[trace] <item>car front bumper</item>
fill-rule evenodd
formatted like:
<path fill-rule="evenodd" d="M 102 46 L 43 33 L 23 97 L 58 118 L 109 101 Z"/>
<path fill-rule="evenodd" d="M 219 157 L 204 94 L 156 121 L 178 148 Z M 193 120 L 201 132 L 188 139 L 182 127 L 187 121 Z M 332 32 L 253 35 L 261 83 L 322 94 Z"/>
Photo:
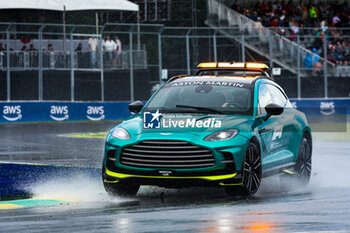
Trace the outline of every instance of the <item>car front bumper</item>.
<path fill-rule="evenodd" d="M 180 187 L 205 186 L 242 185 L 242 168 L 247 145 L 249 141 L 246 137 L 240 135 L 230 140 L 211 142 L 202 141 L 187 140 L 174 134 L 172 138 L 167 137 L 166 140 L 179 140 L 186 141 L 194 145 L 209 149 L 212 153 L 215 160 L 215 165 L 208 167 L 188 169 L 156 168 L 136 167 L 125 165 L 120 162 L 120 155 L 123 148 L 137 144 L 144 140 L 163 140 L 159 138 L 144 138 L 126 143 L 125 140 L 120 140 L 113 138 L 107 138 L 105 153 L 103 175 L 104 182 L 111 183 L 131 183 L 141 185 L 153 185 L 163 187 Z"/>

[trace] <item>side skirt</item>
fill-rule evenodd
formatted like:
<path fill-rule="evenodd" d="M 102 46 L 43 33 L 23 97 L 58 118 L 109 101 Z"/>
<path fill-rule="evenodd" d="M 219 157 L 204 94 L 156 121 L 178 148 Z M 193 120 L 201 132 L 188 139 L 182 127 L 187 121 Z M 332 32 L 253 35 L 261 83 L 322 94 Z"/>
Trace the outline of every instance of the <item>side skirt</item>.
<path fill-rule="evenodd" d="M 262 177 L 264 179 L 275 176 L 286 174 L 293 175 L 295 174 L 294 170 L 295 166 L 296 163 L 291 162 L 291 163 L 284 164 L 280 166 L 268 169 L 264 171 L 263 170 Z"/>

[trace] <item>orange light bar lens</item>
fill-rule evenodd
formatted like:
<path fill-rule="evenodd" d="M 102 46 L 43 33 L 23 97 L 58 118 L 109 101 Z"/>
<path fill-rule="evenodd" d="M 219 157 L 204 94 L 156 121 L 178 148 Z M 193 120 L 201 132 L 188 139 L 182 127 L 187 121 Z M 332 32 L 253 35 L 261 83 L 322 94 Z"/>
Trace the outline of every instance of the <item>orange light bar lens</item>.
<path fill-rule="evenodd" d="M 205 63 L 201 63 L 196 67 L 201 68 L 216 68 L 217 67 L 217 63 L 213 62 L 209 62 Z"/>
<path fill-rule="evenodd" d="M 260 63 L 246 63 L 246 67 L 249 69 L 250 68 L 255 68 L 264 69 L 268 69 L 268 66 L 266 64 Z"/>

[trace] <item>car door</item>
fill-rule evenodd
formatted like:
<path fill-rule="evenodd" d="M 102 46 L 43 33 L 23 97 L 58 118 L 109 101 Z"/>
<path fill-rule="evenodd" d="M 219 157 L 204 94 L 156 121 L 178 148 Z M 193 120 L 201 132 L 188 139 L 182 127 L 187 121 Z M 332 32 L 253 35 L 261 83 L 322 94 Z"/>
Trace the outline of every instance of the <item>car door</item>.
<path fill-rule="evenodd" d="M 280 115 L 274 115 L 269 118 L 265 121 L 261 119 L 261 124 L 257 125 L 257 129 L 261 139 L 262 155 L 263 167 L 268 168 L 275 165 L 279 161 L 278 154 L 284 149 L 283 142 L 284 117 L 283 113 Z M 275 86 L 271 84 L 267 83 L 261 83 L 259 87 L 258 102 L 258 110 L 257 117 L 262 119 L 262 117 L 266 115 L 265 107 L 269 104 L 273 103 L 284 107 L 286 103 L 286 100 L 282 92 Z"/>

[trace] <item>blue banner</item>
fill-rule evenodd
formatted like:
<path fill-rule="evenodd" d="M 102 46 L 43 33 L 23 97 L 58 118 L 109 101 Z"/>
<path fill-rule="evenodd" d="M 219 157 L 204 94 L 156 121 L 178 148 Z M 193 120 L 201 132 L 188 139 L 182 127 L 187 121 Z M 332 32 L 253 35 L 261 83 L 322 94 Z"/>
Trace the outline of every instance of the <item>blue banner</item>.
<path fill-rule="evenodd" d="M 130 112 L 128 108 L 129 102 L 0 102 L 0 123 L 15 122 L 64 121 L 90 121 L 111 120 L 124 119 L 130 116 Z M 307 115 L 321 116 L 342 115 L 350 115 L 350 99 L 291 99 L 292 105 Z"/>
<path fill-rule="evenodd" d="M 291 99 L 290 101 L 294 107 L 303 112 L 307 115 L 310 116 L 321 116 L 344 115 L 350 115 L 350 99 Z"/>
<path fill-rule="evenodd" d="M 85 120 L 90 121 L 109 120 L 124 119 L 130 116 L 130 112 L 128 109 L 129 102 L 111 102 L 113 103 L 105 102 L 87 102 L 81 103 L 73 102 L 0 102 L 0 123 L 9 122 L 27 122 L 50 121 L 83 121 Z"/>

